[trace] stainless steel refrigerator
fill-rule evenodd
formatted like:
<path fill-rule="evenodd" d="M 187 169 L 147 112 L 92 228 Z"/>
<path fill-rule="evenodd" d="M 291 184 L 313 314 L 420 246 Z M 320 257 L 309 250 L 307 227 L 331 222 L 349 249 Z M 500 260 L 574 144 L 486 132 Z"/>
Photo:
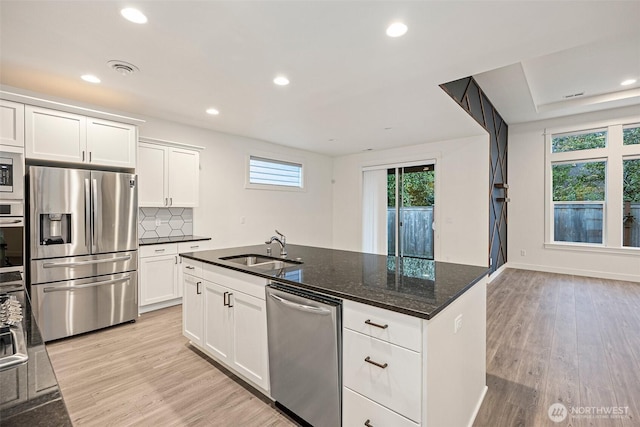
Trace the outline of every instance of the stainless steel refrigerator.
<path fill-rule="evenodd" d="M 134 174 L 48 167 L 30 166 L 28 171 L 29 193 L 28 253 L 29 259 L 28 279 L 34 312 L 45 342 L 133 320 L 137 317 L 137 180 Z"/>

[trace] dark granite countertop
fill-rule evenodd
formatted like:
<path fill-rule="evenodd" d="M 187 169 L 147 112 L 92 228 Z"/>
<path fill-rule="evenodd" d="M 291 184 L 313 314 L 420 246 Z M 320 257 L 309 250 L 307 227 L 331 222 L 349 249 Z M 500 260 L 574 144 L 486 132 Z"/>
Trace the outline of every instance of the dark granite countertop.
<path fill-rule="evenodd" d="M 487 267 L 432 261 L 414 258 L 403 258 L 297 245 L 287 245 L 288 259 L 293 260 L 300 258 L 304 264 L 268 271 L 219 259 L 223 257 L 244 254 L 266 255 L 266 245 L 250 246 L 179 254 L 184 257 L 270 279 L 345 299 L 351 300 L 426 319 L 430 319 L 470 288 L 489 272 Z M 274 247 L 274 253 L 278 254 L 279 248 Z"/>
<path fill-rule="evenodd" d="M 4 427 L 15 426 L 54 426 L 61 427 L 72 426 L 71 422 L 43 341 L 32 313 L 29 299 L 26 291 L 23 289 L 6 293 L 10 295 L 15 295 L 21 303 L 23 310 L 23 328 L 26 333 L 28 359 L 27 363 L 0 372 L 0 387 L 3 403 L 0 403 L 0 425 Z"/>
<path fill-rule="evenodd" d="M 187 242 L 194 241 L 200 241 L 211 240 L 211 237 L 207 237 L 191 235 L 186 235 L 182 236 L 155 237 L 151 238 L 139 238 L 139 246 L 151 245 L 171 243 Z"/>

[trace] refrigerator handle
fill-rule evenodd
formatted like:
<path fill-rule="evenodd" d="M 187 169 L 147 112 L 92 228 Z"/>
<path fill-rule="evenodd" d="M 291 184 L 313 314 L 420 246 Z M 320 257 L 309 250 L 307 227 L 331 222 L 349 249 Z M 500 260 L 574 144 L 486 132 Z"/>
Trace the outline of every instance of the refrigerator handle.
<path fill-rule="evenodd" d="M 91 201 L 90 186 L 89 179 L 84 179 L 85 201 L 85 243 L 88 249 L 90 249 L 92 244 L 90 232 L 92 228 L 91 219 Z"/>
<path fill-rule="evenodd" d="M 91 185 L 91 209 L 92 213 L 91 236 L 91 250 L 93 254 L 96 250 L 95 245 L 96 239 L 95 230 L 98 225 L 97 208 L 96 206 L 98 194 L 97 193 L 97 180 L 93 177 Z"/>

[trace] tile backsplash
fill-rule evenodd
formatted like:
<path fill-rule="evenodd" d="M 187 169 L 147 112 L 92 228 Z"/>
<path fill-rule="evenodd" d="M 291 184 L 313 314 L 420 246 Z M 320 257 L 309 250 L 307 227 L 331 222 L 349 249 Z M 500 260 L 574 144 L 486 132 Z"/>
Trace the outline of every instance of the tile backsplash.
<path fill-rule="evenodd" d="M 175 207 L 165 208 L 160 208 L 144 207 L 139 209 L 139 219 L 138 230 L 139 238 L 145 238 L 174 236 L 193 235 L 193 208 L 179 208 Z"/>

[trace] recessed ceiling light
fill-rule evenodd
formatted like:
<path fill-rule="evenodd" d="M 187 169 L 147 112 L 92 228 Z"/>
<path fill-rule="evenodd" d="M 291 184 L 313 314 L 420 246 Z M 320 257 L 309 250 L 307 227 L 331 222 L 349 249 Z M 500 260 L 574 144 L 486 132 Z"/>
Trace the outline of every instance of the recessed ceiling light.
<path fill-rule="evenodd" d="M 92 83 L 100 83 L 101 81 L 97 76 L 89 74 L 86 74 L 81 76 L 81 78 L 85 81 Z"/>
<path fill-rule="evenodd" d="M 402 36 L 407 32 L 408 28 L 404 23 L 398 22 L 394 22 L 396 23 L 393 23 L 387 28 L 386 33 L 389 37 L 398 37 Z"/>
<path fill-rule="evenodd" d="M 133 8 L 125 8 L 121 10 L 121 15 L 126 19 L 133 23 L 142 24 L 147 23 L 147 18 L 142 12 L 137 9 Z"/>
<path fill-rule="evenodd" d="M 628 79 L 621 82 L 621 85 L 626 86 L 636 83 L 637 80 L 635 79 Z"/>
<path fill-rule="evenodd" d="M 277 76 L 273 81 L 276 85 L 283 86 L 285 86 L 289 84 L 290 83 L 288 78 L 284 76 Z"/>
<path fill-rule="evenodd" d="M 214 115 L 218 115 L 219 113 L 219 111 L 217 109 L 213 108 L 208 108 L 206 111 L 207 114 Z"/>

